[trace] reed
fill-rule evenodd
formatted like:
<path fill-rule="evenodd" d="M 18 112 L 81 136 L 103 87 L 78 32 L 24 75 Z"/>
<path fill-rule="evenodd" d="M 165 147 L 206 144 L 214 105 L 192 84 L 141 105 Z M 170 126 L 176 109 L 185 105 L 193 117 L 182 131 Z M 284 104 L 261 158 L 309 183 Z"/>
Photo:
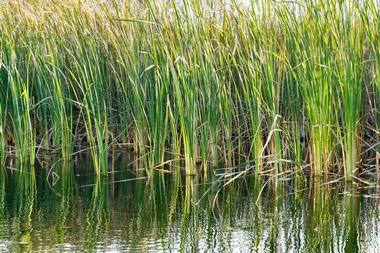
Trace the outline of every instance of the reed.
<path fill-rule="evenodd" d="M 33 164 L 38 153 L 56 151 L 68 161 L 73 153 L 89 149 L 92 156 L 96 174 L 107 174 L 109 148 L 132 145 L 139 156 L 146 158 L 146 167 L 151 168 L 173 159 L 183 159 L 187 174 L 196 174 L 200 165 L 205 171 L 211 166 L 235 166 L 243 161 L 263 174 L 269 171 L 277 174 L 286 170 L 281 160 L 294 160 L 299 176 L 309 164 L 314 175 L 325 175 L 335 170 L 337 164 L 344 166 L 345 178 L 351 180 L 362 159 L 362 151 L 379 148 L 379 82 L 379 6 L 376 0 L 366 2 L 305 0 L 296 2 L 251 1 L 249 7 L 244 7 L 236 0 L 215 5 L 212 1 L 187 0 L 179 1 L 152 1 L 116 0 L 105 2 L 94 2 L 66 0 L 45 4 L 42 0 L 26 1 L 3 1 L 0 5 L 0 80 L 2 88 L 0 92 L 0 155 L 14 154 L 24 163 Z M 367 137 L 363 132 L 371 132 L 375 137 Z M 274 169 L 267 169 L 270 163 Z"/>

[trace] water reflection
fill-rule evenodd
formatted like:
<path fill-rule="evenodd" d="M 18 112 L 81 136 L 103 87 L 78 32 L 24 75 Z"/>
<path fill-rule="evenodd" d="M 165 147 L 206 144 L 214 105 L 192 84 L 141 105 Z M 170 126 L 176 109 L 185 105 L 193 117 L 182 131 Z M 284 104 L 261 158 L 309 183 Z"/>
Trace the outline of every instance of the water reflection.
<path fill-rule="evenodd" d="M 171 174 L 156 173 L 148 180 L 143 178 L 142 172 L 137 172 L 120 167 L 126 162 L 122 159 L 122 163 L 115 164 L 114 173 L 106 177 L 96 179 L 90 172 L 86 161 L 77 164 L 69 163 L 62 163 L 55 169 L 57 180 L 53 183 L 46 180 L 48 172 L 45 168 L 38 169 L 35 174 L 16 171 L 2 170 L 0 177 L 0 252 L 23 252 L 44 251 L 67 252 L 83 251 L 116 252 L 164 252 L 168 251 L 193 252 L 374 252 L 380 247 L 378 188 L 364 189 L 357 185 L 327 184 L 317 181 L 310 182 L 308 187 L 298 184 L 293 180 L 267 182 L 268 178 L 259 178 L 249 177 L 232 183 L 221 189 L 222 182 L 216 177 L 209 174 L 207 179 L 199 177 L 183 177 L 178 171 Z M 127 181 L 133 177 L 139 180 Z"/>

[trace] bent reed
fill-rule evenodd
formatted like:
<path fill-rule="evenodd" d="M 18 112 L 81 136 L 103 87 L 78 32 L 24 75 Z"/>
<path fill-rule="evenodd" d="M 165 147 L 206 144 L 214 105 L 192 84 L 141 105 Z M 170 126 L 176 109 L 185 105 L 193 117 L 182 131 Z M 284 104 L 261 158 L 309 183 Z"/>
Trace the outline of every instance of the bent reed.
<path fill-rule="evenodd" d="M 236 0 L 216 2 L 207 0 L 155 1 L 114 0 L 110 1 L 63 0 L 59 1 L 31 0 L 5 0 L 0 3 L 0 152 L 3 162 L 8 154 L 14 156 L 23 163 L 34 164 L 36 156 L 44 152 L 57 152 L 66 159 L 83 150 L 90 150 L 96 174 L 106 174 L 108 159 L 112 150 L 129 146 L 153 168 L 177 160 L 184 160 L 187 174 L 195 174 L 199 168 L 207 170 L 215 166 L 233 167 L 244 164 L 241 170 L 276 174 L 291 171 L 300 176 L 309 171 L 316 175 L 326 175 L 332 172 L 343 171 L 346 179 L 351 180 L 360 167 L 372 171 L 380 165 L 380 6 L 377 0 L 362 1 L 324 0 L 281 1 L 253 0 L 247 6 Z"/>

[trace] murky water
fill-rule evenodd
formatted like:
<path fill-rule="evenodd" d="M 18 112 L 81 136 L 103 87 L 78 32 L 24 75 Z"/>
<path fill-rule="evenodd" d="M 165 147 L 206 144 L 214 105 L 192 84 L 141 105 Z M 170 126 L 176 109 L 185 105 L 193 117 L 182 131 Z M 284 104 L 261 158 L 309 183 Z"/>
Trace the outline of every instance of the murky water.
<path fill-rule="evenodd" d="M 297 185 L 294 180 L 284 180 L 266 183 L 267 178 L 258 179 L 251 176 L 234 182 L 223 188 L 219 177 L 213 176 L 185 177 L 178 173 L 167 174 L 157 173 L 148 181 L 142 171 L 136 173 L 125 166 L 128 160 L 122 159 L 113 165 L 114 172 L 107 177 L 96 180 L 88 163 L 84 159 L 67 165 L 57 164 L 47 182 L 48 169 L 38 168 L 35 175 L 8 169 L 2 171 L 0 178 L 0 252 L 179 252 L 377 252 L 380 248 L 380 223 L 379 204 L 380 190 L 375 187 L 366 190 L 361 186 L 338 184 L 326 184 L 316 183 L 311 186 Z"/>

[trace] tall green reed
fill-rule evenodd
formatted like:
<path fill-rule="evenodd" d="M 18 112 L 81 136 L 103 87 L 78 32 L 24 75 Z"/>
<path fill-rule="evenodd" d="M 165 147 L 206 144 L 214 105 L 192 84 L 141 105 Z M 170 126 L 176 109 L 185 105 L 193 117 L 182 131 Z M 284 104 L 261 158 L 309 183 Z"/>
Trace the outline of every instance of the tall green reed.
<path fill-rule="evenodd" d="M 187 174 L 196 174 L 200 164 L 205 171 L 212 165 L 235 166 L 243 161 L 257 172 L 281 173 L 287 169 L 281 161 L 285 159 L 294 161 L 301 175 L 303 168 L 311 166 L 316 175 L 328 174 L 336 164 L 344 164 L 345 177 L 349 180 L 360 163 L 363 146 L 368 145 L 363 132 L 369 129 L 377 134 L 376 147 L 379 124 L 378 31 L 379 22 L 375 0 L 360 4 L 349 1 L 329 1 L 305 0 L 298 3 L 275 3 L 264 0 L 251 2 L 251 7 L 244 8 L 235 1 L 217 6 L 201 1 L 148 1 L 141 3 L 133 1 L 116 0 L 104 3 L 65 0 L 48 5 L 40 1 L 5 1 L 0 7 L 1 76 L 0 127 L 0 150 L 2 157 L 9 148 L 24 162 L 34 163 L 35 156 L 44 151 L 57 151 L 68 160 L 73 153 L 89 149 L 92 156 L 97 174 L 107 174 L 108 168 L 109 148 L 132 146 L 138 155 L 145 158 L 147 167 L 152 168 L 175 159 L 184 160 Z M 372 95 L 365 96 L 364 89 L 373 91 Z M 373 117 L 366 117 L 368 110 L 373 112 Z"/>

